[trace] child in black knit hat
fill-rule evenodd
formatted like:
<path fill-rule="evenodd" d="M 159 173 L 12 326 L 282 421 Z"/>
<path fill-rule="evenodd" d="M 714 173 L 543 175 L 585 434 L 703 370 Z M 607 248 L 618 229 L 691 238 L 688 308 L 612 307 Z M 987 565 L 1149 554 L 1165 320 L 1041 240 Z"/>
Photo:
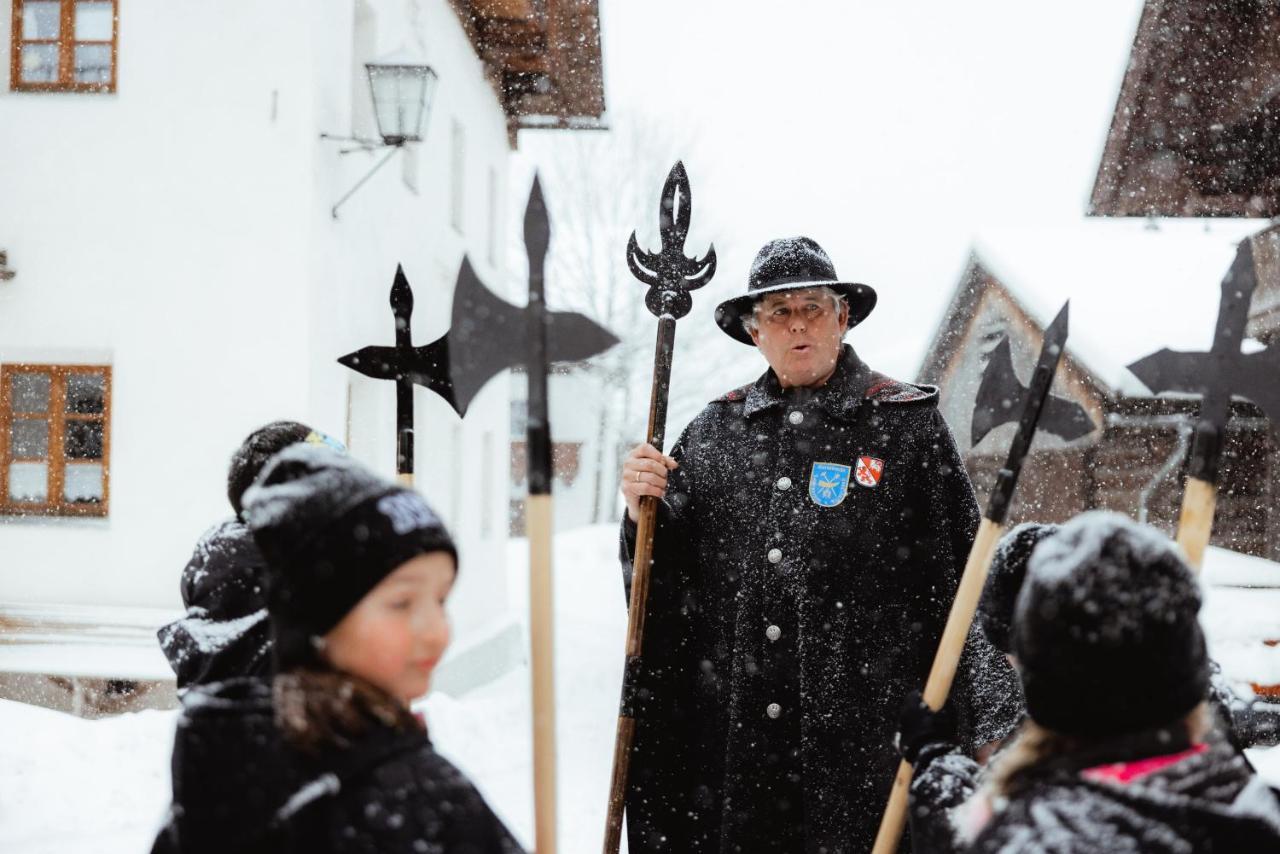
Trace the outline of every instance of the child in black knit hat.
<path fill-rule="evenodd" d="M 274 646 L 275 677 L 233 681 L 188 693 L 176 738 L 173 765 L 174 807 L 153 851 L 462 852 L 505 854 L 522 850 L 468 780 L 433 749 L 421 719 L 410 712 L 410 702 L 423 695 L 450 638 L 444 606 L 457 572 L 457 551 L 441 521 L 418 494 L 379 478 L 354 461 L 325 448 L 297 444 L 274 456 L 244 497 L 244 516 L 265 559 L 267 604 Z"/>
<path fill-rule="evenodd" d="M 1030 715 L 1015 743 L 994 762 L 985 803 L 994 810 L 989 816 L 969 810 L 970 852 L 1045 851 L 1097 852 L 1280 851 L 1280 801 L 1250 770 L 1243 757 L 1214 732 L 1206 704 L 1211 668 L 1197 615 L 1201 604 L 1199 586 L 1176 546 L 1159 532 L 1113 513 L 1093 512 L 1076 518 L 1035 548 L 1016 607 L 1011 634 Z"/>
<path fill-rule="evenodd" d="M 904 756 L 916 766 L 910 792 L 910 825 L 915 854 L 943 854 L 965 849 L 956 821 L 988 801 L 985 797 L 973 798 L 987 780 L 990 771 L 959 751 L 955 744 L 954 727 L 945 714 L 931 713 L 921 702 L 904 709 L 901 740 Z M 1013 642 L 1015 611 L 1034 551 L 1061 529 L 1058 525 L 1029 522 L 1016 526 L 1003 536 L 997 546 L 975 618 L 989 642 L 1017 663 Z M 1208 697 L 1232 745 L 1239 751 L 1248 746 L 1276 744 L 1280 733 L 1280 714 L 1269 704 L 1245 702 L 1236 695 L 1210 660 L 1211 684 Z M 1106 708 L 1105 691 L 1096 687 L 1081 697 L 1096 708 Z"/>

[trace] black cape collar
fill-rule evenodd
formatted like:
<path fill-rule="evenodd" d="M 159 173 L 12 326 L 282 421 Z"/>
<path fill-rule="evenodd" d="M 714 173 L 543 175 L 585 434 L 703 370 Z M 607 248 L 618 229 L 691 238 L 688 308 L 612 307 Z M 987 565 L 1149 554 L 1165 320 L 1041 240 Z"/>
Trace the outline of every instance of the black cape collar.
<path fill-rule="evenodd" d="M 743 414 L 747 417 L 776 406 L 805 407 L 816 404 L 835 418 L 851 419 L 863 400 L 872 376 L 871 370 L 857 355 L 851 345 L 844 344 L 834 373 L 823 386 L 783 389 L 774 371 L 770 368 L 748 390 L 744 404 Z"/>

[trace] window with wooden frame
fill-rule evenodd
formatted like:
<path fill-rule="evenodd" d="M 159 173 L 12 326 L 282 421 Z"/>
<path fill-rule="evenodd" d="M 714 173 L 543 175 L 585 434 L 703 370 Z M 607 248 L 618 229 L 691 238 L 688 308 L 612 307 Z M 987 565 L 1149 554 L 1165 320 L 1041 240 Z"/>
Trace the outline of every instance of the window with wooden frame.
<path fill-rule="evenodd" d="M 116 86 L 118 31 L 118 0 L 13 0 L 11 60 L 11 90 L 16 91 L 91 92 L 115 92 Z"/>
<path fill-rule="evenodd" d="M 0 515 L 106 516 L 108 507 L 111 367 L 99 365 L 56 365 L 0 364 Z"/>

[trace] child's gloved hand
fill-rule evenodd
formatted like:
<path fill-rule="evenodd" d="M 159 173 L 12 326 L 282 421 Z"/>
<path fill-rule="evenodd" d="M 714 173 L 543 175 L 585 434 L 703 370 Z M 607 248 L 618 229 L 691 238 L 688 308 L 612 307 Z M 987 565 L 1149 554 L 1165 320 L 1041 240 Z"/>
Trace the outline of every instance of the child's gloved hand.
<path fill-rule="evenodd" d="M 910 763 L 915 764 L 924 748 L 933 744 L 953 745 L 956 741 L 956 724 L 954 711 L 948 703 L 939 712 L 929 708 L 919 691 L 914 691 L 907 696 L 900 714 L 896 745 L 903 758 Z"/>

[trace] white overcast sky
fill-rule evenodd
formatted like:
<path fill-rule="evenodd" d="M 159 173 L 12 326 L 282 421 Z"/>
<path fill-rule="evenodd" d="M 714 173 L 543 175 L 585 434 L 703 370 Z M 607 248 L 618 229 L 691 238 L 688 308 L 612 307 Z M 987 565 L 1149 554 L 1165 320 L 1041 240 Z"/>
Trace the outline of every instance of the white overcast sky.
<path fill-rule="evenodd" d="M 1141 9 L 1141 0 L 1079 0 L 1070 4 L 1044 4 L 1013 0 L 886 2 L 882 0 L 601 0 L 607 99 L 612 110 L 636 110 L 696 141 L 684 158 L 693 184 L 695 231 L 723 243 L 717 280 L 694 297 L 703 307 L 744 290 L 746 271 L 758 247 L 772 238 L 806 233 L 827 248 L 841 276 L 870 284 L 880 292 L 879 308 L 849 339 L 872 366 L 910 380 L 963 266 L 973 233 L 992 226 L 1058 225 L 1082 219 Z M 764 366 L 753 354 L 742 373 L 749 378 Z"/>

